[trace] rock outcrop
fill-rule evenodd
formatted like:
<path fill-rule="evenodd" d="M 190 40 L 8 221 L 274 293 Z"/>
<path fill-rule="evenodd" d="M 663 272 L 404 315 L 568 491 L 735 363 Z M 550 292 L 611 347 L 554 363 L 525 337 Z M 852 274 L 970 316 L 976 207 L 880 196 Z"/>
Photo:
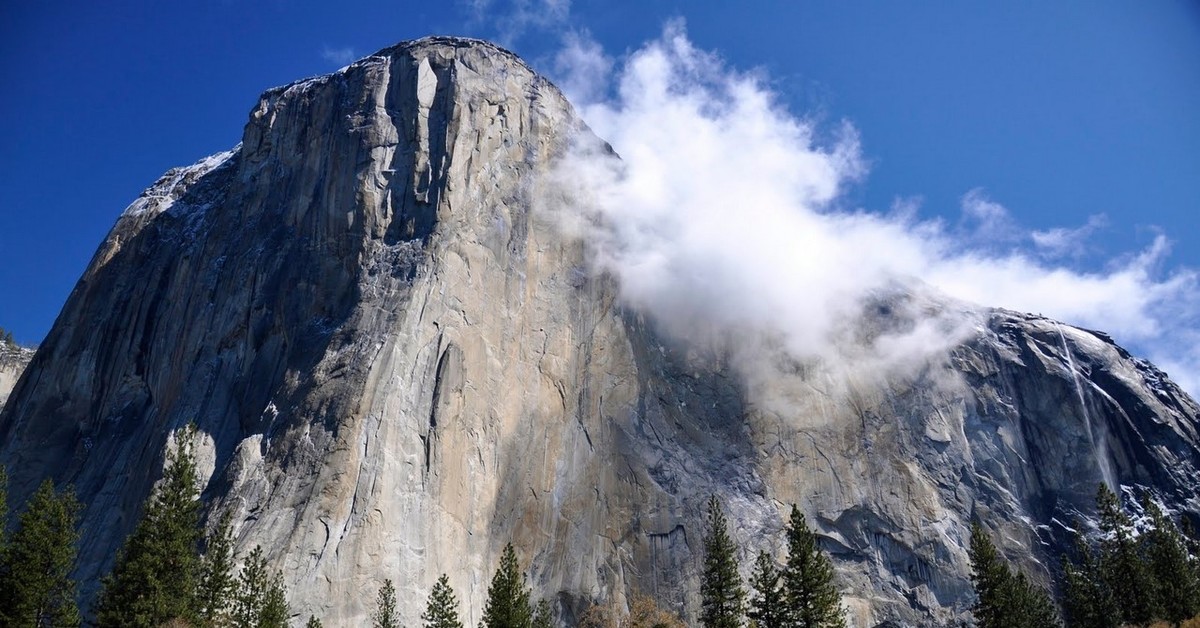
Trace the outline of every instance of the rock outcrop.
<path fill-rule="evenodd" d="M 591 275 L 584 248 L 530 210 L 541 180 L 575 133 L 588 133 L 557 89 L 505 50 L 474 40 L 431 38 L 387 48 L 336 73 L 267 91 L 253 109 L 238 147 L 165 175 L 127 209 L 101 247 L 0 415 L 0 460 L 11 468 L 15 504 L 46 475 L 73 484 L 86 505 L 80 572 L 91 596 L 161 471 L 166 444 L 188 421 L 197 423 L 209 519 L 229 511 L 241 550 L 260 545 L 286 578 L 294 610 L 334 626 L 365 624 L 383 578 L 395 579 L 406 625 L 416 623 L 429 588 L 443 571 L 461 598 L 463 620 L 475 625 L 500 551 L 511 539 L 530 568 L 532 586 L 568 621 L 590 602 L 645 591 L 690 617 L 697 613 L 703 503 L 714 492 L 725 501 L 747 572 L 757 549 L 783 550 L 778 541 L 788 503 L 800 503 L 836 560 L 855 626 L 952 620 L 970 604 L 966 529 L 973 516 L 998 532 L 1004 549 L 1044 579 L 1063 539 L 1062 521 L 1089 509 L 1098 482 L 1149 487 L 1170 507 L 1197 513 L 1198 406 L 1155 368 L 1128 355 L 1103 335 L 1006 311 L 982 311 L 978 333 L 943 361 L 884 381 L 851 382 L 833 397 L 801 370 L 778 376 L 795 401 L 787 412 L 759 403 L 729 367 L 656 335 L 653 322 L 619 304 L 611 278 Z"/>
<path fill-rule="evenodd" d="M 0 340 L 0 410 L 3 409 L 9 395 L 34 353 L 32 349 L 22 347 Z"/>

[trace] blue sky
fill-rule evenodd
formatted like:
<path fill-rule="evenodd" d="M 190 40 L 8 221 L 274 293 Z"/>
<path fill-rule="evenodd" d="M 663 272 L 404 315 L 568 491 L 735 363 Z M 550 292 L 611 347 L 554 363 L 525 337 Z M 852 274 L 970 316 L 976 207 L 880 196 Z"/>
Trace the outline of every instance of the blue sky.
<path fill-rule="evenodd" d="M 257 94 L 270 87 L 324 72 L 397 41 L 432 34 L 462 34 L 498 40 L 552 75 L 566 37 L 594 42 L 616 66 L 662 34 L 665 23 L 682 18 L 694 47 L 718 54 L 729 72 L 754 72 L 782 108 L 832 134 L 844 120 L 856 128 L 866 174 L 853 180 L 835 202 L 849 209 L 892 212 L 899 201 L 921 221 L 935 221 L 979 249 L 1028 247 L 1033 235 L 1071 235 L 1071 250 L 1052 263 L 1076 273 L 1101 273 L 1126 263 L 1165 235 L 1170 254 L 1156 253 L 1152 271 L 1159 279 L 1200 265 L 1200 10 L 1195 2 L 852 2 L 485 1 L 451 3 L 228 1 L 197 3 L 117 3 L 7 2 L 0 6 L 0 292 L 0 324 L 25 343 L 40 342 L 101 239 L 124 207 L 164 171 L 234 145 Z M 1196 327 L 1190 298 L 1174 299 L 1174 323 L 1191 344 Z M 1117 337 L 1153 354 L 1154 343 L 1170 342 L 1171 325 L 1155 339 Z M 998 206 L 1003 223 L 980 226 Z"/>

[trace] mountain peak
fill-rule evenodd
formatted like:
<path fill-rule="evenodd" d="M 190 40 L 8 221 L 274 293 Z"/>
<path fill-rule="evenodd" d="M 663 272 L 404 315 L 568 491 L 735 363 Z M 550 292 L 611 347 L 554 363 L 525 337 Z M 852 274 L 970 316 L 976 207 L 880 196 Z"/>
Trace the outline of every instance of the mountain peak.
<path fill-rule="evenodd" d="M 465 37 L 438 35 L 403 41 L 360 58 L 334 72 L 302 79 L 267 90 L 262 97 L 282 93 L 325 83 L 337 76 L 344 76 L 353 69 L 376 64 L 386 60 L 407 59 L 422 59 L 430 56 L 447 60 L 460 58 L 464 60 L 488 58 L 495 65 L 510 64 L 534 75 L 534 72 L 522 58 L 507 49 L 487 40 Z"/>
<path fill-rule="evenodd" d="M 417 623 L 427 592 L 442 572 L 461 596 L 464 624 L 479 622 L 490 572 L 509 541 L 530 565 L 529 583 L 568 624 L 593 602 L 626 600 L 635 591 L 652 591 L 691 618 L 698 612 L 699 544 L 708 496 L 721 498 L 746 556 L 775 551 L 788 504 L 798 503 L 835 559 L 854 624 L 949 622 L 965 613 L 973 599 L 965 544 L 971 517 L 987 517 L 1004 550 L 1033 567 L 1052 564 L 1069 536 L 1059 523 L 1088 510 L 1098 482 L 1150 488 L 1174 509 L 1197 504 L 1200 449 L 1195 402 L 1100 336 L 1035 317 L 995 310 L 948 357 L 897 377 L 830 382 L 828 373 L 797 363 L 779 364 L 751 386 L 724 359 L 671 342 L 648 315 L 619 300 L 614 278 L 593 272 L 587 246 L 538 213 L 539 193 L 572 140 L 587 132 L 559 91 L 509 52 L 480 40 L 435 37 L 394 45 L 334 73 L 269 90 L 256 102 L 236 148 L 162 177 L 119 219 L 0 413 L 0 461 L 10 470 L 12 502 L 19 503 L 46 477 L 73 484 L 85 507 L 79 575 L 85 597 L 93 596 L 159 474 L 171 436 L 193 422 L 207 518 L 229 514 L 240 550 L 258 545 L 287 581 L 293 608 L 333 626 L 365 624 L 383 578 L 395 579 L 404 623 Z"/>

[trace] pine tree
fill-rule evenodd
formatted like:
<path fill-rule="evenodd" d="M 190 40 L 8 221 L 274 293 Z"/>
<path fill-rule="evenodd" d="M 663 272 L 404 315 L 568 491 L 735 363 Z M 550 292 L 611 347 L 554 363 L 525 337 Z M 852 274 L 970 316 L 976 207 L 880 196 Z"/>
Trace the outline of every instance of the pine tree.
<path fill-rule="evenodd" d="M 3 552 L 6 545 L 6 532 L 8 517 L 7 494 L 7 487 L 8 481 L 6 469 L 3 465 L 0 465 L 0 563 L 2 563 Z"/>
<path fill-rule="evenodd" d="M 176 448 L 168 454 L 164 477 L 147 501 L 143 516 L 126 542 L 111 573 L 103 579 L 96 610 L 97 625 L 101 628 L 154 628 L 176 618 L 195 624 L 200 616 L 200 602 L 197 596 L 201 575 L 199 545 L 202 535 L 199 523 L 200 509 L 198 480 L 193 450 L 195 427 L 190 425 L 179 440 Z"/>
<path fill-rule="evenodd" d="M 378 591 L 376 609 L 372 615 L 372 622 L 373 628 L 399 628 L 399 619 L 397 614 L 395 589 L 392 580 L 386 578 L 383 585 Z"/>
<path fill-rule="evenodd" d="M 262 606 L 262 602 L 269 584 L 266 567 L 266 562 L 260 546 L 256 546 L 249 554 L 239 573 L 233 601 L 232 618 L 235 625 L 241 627 L 248 627 L 257 626 Z"/>
<path fill-rule="evenodd" d="M 972 571 L 971 579 L 977 595 L 977 601 L 971 610 L 979 628 L 1009 628 L 1008 622 L 1012 621 L 1012 601 L 1009 597 L 1011 574 L 988 536 L 978 522 L 973 522 L 971 527 L 970 548 L 969 552 Z"/>
<path fill-rule="evenodd" d="M 1177 626 L 1182 622 L 1196 616 L 1200 611 L 1197 602 L 1200 586 L 1191 567 L 1185 540 L 1176 526 L 1147 495 L 1143 495 L 1142 502 L 1143 510 L 1150 516 L 1152 528 L 1142 537 L 1150 573 L 1156 584 L 1162 611 L 1161 618 Z"/>
<path fill-rule="evenodd" d="M 51 481 L 47 478 L 30 498 L 19 520 L 19 526 L 10 539 L 5 552 L 4 568 L 0 573 L 0 623 L 13 626 L 48 627 L 80 626 L 81 620 L 76 599 L 76 584 L 70 576 L 76 564 L 80 505 L 69 488 L 60 493 L 56 492 Z"/>
<path fill-rule="evenodd" d="M 1063 580 L 1063 603 L 1070 627 L 1075 628 L 1119 628 L 1121 614 L 1110 589 L 1104 580 L 1097 560 L 1082 534 L 1076 532 L 1075 545 L 1078 562 L 1073 564 L 1064 554 L 1062 558 Z"/>
<path fill-rule="evenodd" d="M 740 628 L 745 610 L 745 593 L 738 570 L 736 559 L 737 548 L 728 533 L 726 520 L 718 498 L 713 494 L 708 502 L 707 533 L 704 540 L 705 559 L 701 582 L 701 623 L 707 628 Z"/>
<path fill-rule="evenodd" d="M 510 543 L 505 546 L 502 554 L 500 564 L 490 584 L 482 622 L 483 628 L 530 628 L 532 621 L 532 610 L 530 604 L 530 593 L 525 584 L 525 578 L 518 566 L 515 551 Z"/>
<path fill-rule="evenodd" d="M 256 546 L 249 555 L 238 576 L 237 590 L 233 597 L 232 619 L 234 624 L 240 628 L 285 628 L 290 612 L 286 602 L 286 591 L 283 585 L 281 572 L 277 572 L 273 577 L 269 575 L 266 561 L 260 546 Z"/>
<path fill-rule="evenodd" d="M 1060 624 L 1054 606 L 1045 592 L 1029 581 L 1023 573 L 1013 573 L 1001 557 L 989 537 L 978 522 L 973 522 L 971 530 L 970 551 L 972 578 L 978 598 L 972 612 L 979 628 L 1057 628 Z"/>
<path fill-rule="evenodd" d="M 230 517 L 227 512 L 220 521 L 217 528 L 206 540 L 207 549 L 202 561 L 201 585 L 198 594 L 199 614 L 204 624 L 219 624 L 227 616 L 236 585 L 233 573 L 234 552 Z"/>
<path fill-rule="evenodd" d="M 1012 592 L 1010 593 L 1017 602 L 1015 619 L 1012 625 L 1015 628 L 1060 628 L 1061 624 L 1055 606 L 1045 591 L 1027 579 L 1024 573 L 1017 572 L 1012 581 Z"/>
<path fill-rule="evenodd" d="M 1196 582 L 1200 583 L 1200 540 L 1190 518 L 1185 516 L 1181 518 L 1180 529 L 1189 558 L 1188 563 L 1191 576 Z M 1199 586 L 1193 603 L 1200 607 L 1200 588 Z"/>
<path fill-rule="evenodd" d="M 542 600 L 535 606 L 531 622 L 532 628 L 553 628 L 553 619 L 550 605 L 547 600 Z"/>
<path fill-rule="evenodd" d="M 306 624 L 306 628 L 323 628 L 322 622 L 314 615 L 310 615 L 308 622 Z"/>
<path fill-rule="evenodd" d="M 767 552 L 763 551 L 758 554 L 750 582 L 752 591 L 747 615 L 756 628 L 784 628 L 786 619 L 785 602 L 780 584 L 780 573 L 774 560 Z"/>
<path fill-rule="evenodd" d="M 1138 545 L 1132 534 L 1132 524 L 1123 511 L 1118 498 L 1104 484 L 1100 484 L 1097 495 L 1097 508 L 1101 535 L 1098 558 L 1103 578 L 1113 592 L 1117 605 L 1121 609 L 1124 622 L 1139 625 L 1147 625 L 1160 614 L 1159 594 L 1147 565 L 1140 555 Z"/>
<path fill-rule="evenodd" d="M 816 538 L 797 507 L 793 505 L 787 530 L 788 558 L 781 575 L 786 625 L 798 628 L 844 628 L 845 622 L 840 594 L 834 584 L 834 572 L 831 562 L 818 546 Z"/>
<path fill-rule="evenodd" d="M 270 579 L 266 593 L 263 598 L 262 608 L 259 617 L 258 628 L 287 628 L 290 615 L 290 609 L 286 600 L 286 590 L 283 580 L 282 572 L 277 570 L 274 576 Z"/>
<path fill-rule="evenodd" d="M 426 610 L 422 615 L 423 624 L 424 628 L 463 628 L 457 612 L 458 602 L 450 585 L 446 574 L 442 574 L 434 586 L 429 598 Z"/>
<path fill-rule="evenodd" d="M 7 473 L 4 466 L 0 464 L 0 626 L 8 626 L 8 622 L 3 589 L 8 568 L 6 553 L 6 534 L 8 518 L 7 495 Z"/>

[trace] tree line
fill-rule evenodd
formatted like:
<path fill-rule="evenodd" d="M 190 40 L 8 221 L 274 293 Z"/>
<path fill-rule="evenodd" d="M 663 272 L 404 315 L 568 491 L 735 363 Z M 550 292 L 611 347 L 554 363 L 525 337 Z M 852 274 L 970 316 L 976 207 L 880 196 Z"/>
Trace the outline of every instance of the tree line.
<path fill-rule="evenodd" d="M 1076 523 L 1074 550 L 1061 558 L 1060 610 L 1049 593 L 1006 563 L 979 522 L 972 524 L 969 554 L 977 599 L 971 610 L 978 628 L 1114 628 L 1163 622 L 1178 627 L 1200 614 L 1200 542 L 1186 517 L 1176 522 L 1144 494 L 1138 526 L 1107 487 L 1101 484 L 1096 497 L 1098 532 L 1090 537 Z M 173 626 L 259 628 L 284 628 L 291 617 L 281 571 L 270 572 L 261 547 L 254 547 L 238 565 L 228 515 L 207 535 L 201 525 L 200 489 L 194 453 L 195 427 L 189 427 L 168 454 L 164 475 L 144 505 L 141 518 L 119 552 L 112 570 L 104 576 L 91 613 L 98 628 Z M 833 566 L 795 504 L 784 531 L 787 553 L 782 563 L 765 551 L 756 556 L 749 580 L 743 583 L 738 562 L 739 548 L 732 539 L 721 503 L 712 495 L 707 503 L 699 622 L 707 628 L 843 628 L 846 624 Z M 72 575 L 76 562 L 80 505 L 70 488 L 59 490 L 46 479 L 26 503 L 11 536 L 0 524 L 0 627 L 69 627 L 83 624 Z M 507 544 L 490 584 L 479 628 L 549 628 L 554 622 L 548 600 L 534 601 L 512 545 Z M 586 628 L 677 628 L 685 625 L 680 617 L 659 607 L 651 596 L 633 594 L 627 608 L 617 608 L 614 601 L 585 609 L 577 623 Z M 462 628 L 456 595 L 443 573 L 430 593 L 421 617 L 423 628 Z M 379 590 L 371 624 L 376 628 L 400 628 L 394 583 L 389 578 Z M 7 477 L 0 466 L 0 516 L 7 520 Z M 313 615 L 306 628 L 320 628 L 321 620 Z"/>
<path fill-rule="evenodd" d="M 232 626 L 248 628 L 283 628 L 290 616 L 281 572 L 269 573 L 261 547 L 253 548 L 236 574 L 230 520 L 224 517 L 213 533 L 205 536 L 200 525 L 199 485 L 193 452 L 194 428 L 189 428 L 173 452 L 169 452 L 164 476 L 144 505 L 143 515 L 117 556 L 113 569 L 103 579 L 93 610 L 95 625 L 101 628 L 180 626 Z M 45 480 L 26 503 L 12 538 L 4 538 L 4 526 L 0 525 L 0 627 L 76 627 L 83 622 L 77 603 L 77 585 L 70 576 L 76 565 L 80 505 L 70 488 L 56 490 L 51 480 Z M 0 466 L 0 521 L 7 519 L 7 476 Z"/>
<path fill-rule="evenodd" d="M 228 515 L 207 535 L 201 525 L 200 489 L 194 451 L 195 427 L 190 425 L 167 455 L 164 474 L 144 504 L 142 516 L 120 550 L 111 571 L 103 577 L 92 611 L 94 625 L 100 628 L 156 628 L 161 626 L 219 628 L 285 628 L 291 615 L 281 571 L 269 572 L 261 546 L 250 551 L 239 569 Z M 715 496 L 709 500 L 701 592 L 703 600 L 702 621 L 707 626 L 730 628 L 748 622 L 757 627 L 844 627 L 840 598 L 832 584 L 833 568 L 794 505 L 787 529 L 788 558 L 781 567 L 764 551 L 757 558 L 748 596 L 738 574 L 735 546 L 728 533 L 726 519 Z M 80 505 L 70 488 L 58 490 L 46 479 L 26 503 L 11 539 L 0 524 L 0 627 L 76 627 L 84 623 L 71 573 L 76 566 Z M 550 628 L 554 622 L 548 600 L 534 601 L 511 542 L 504 548 L 489 587 L 480 628 Z M 579 624 L 588 628 L 681 628 L 684 624 L 680 617 L 660 608 L 651 597 L 635 593 L 626 612 L 612 604 L 591 606 L 581 615 Z M 462 628 L 456 596 L 445 573 L 433 587 L 421 618 L 424 628 Z M 388 578 L 378 592 L 372 622 L 373 628 L 400 628 L 394 583 Z M 7 520 L 7 476 L 0 466 L 0 517 Z M 319 628 L 322 620 L 312 615 L 305 627 Z"/>
<path fill-rule="evenodd" d="M 708 628 L 844 628 L 845 623 L 841 597 L 835 586 L 833 565 L 818 545 L 815 534 L 809 529 L 803 516 L 794 504 L 785 531 L 788 554 L 782 566 L 767 552 L 759 552 L 747 590 L 740 576 L 737 560 L 738 548 L 729 534 L 727 521 L 719 500 L 713 495 L 707 503 L 704 557 L 701 579 L 701 623 Z M 491 582 L 481 628 L 548 628 L 553 625 L 549 603 L 545 600 L 532 604 L 510 543 L 502 554 L 500 566 Z M 651 596 L 634 592 L 626 610 L 618 607 L 614 600 L 586 608 L 577 621 L 580 628 L 685 628 L 682 617 L 660 607 Z M 425 615 L 425 628 L 461 628 L 461 624 L 431 623 L 428 618 L 437 616 L 447 605 L 439 601 L 439 586 L 448 590 L 444 576 L 430 597 Z M 377 623 L 378 628 L 398 628 L 399 624 Z M 381 589 L 379 609 L 388 608 Z"/>
<path fill-rule="evenodd" d="M 1143 517 L 1137 526 L 1116 495 L 1101 483 L 1096 496 L 1098 531 L 1090 539 L 1079 522 L 1074 523 L 1074 551 L 1061 557 L 1061 617 L 1048 592 L 1033 584 L 1023 573 L 1010 569 L 978 522 L 972 525 L 970 552 L 972 579 L 978 597 L 972 611 L 979 628 L 1116 628 L 1123 626 L 1186 625 L 1200 626 L 1200 543 L 1187 517 L 1182 517 L 1177 525 L 1146 493 L 1139 500 Z"/>
<path fill-rule="evenodd" d="M 710 496 L 707 507 L 704 564 L 701 579 L 701 623 L 707 628 L 740 628 L 745 625 L 757 628 L 845 628 L 845 619 L 840 594 L 835 586 L 833 565 L 818 545 L 816 535 L 808 527 L 802 512 L 793 504 L 785 532 L 788 556 L 781 566 L 767 551 L 757 554 L 749 584 L 749 591 L 743 586 L 736 559 L 737 547 L 728 533 L 728 525 L 721 504 L 715 496 Z"/>

